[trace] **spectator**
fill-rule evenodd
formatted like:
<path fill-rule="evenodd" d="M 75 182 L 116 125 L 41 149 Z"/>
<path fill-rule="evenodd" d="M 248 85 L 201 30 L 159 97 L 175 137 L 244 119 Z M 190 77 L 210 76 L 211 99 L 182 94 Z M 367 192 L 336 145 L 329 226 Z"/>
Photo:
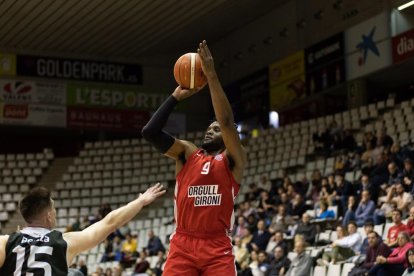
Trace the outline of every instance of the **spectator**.
<path fill-rule="evenodd" d="M 401 211 L 397 209 L 395 209 L 392 213 L 392 218 L 394 225 L 390 227 L 387 234 L 387 238 L 385 242 L 389 247 L 394 247 L 398 246 L 398 236 L 400 232 L 406 231 L 408 230 L 406 225 L 402 223 L 401 219 L 402 215 Z"/>
<path fill-rule="evenodd" d="M 409 208 L 412 201 L 412 196 L 408 193 L 404 191 L 404 186 L 400 183 L 398 183 L 392 186 L 391 186 L 385 199 L 384 198 L 385 202 L 379 211 L 378 208 L 374 213 L 374 221 L 377 221 L 376 224 L 382 223 L 385 219 L 391 212 L 391 216 L 394 205 L 403 214 L 409 211 Z"/>
<path fill-rule="evenodd" d="M 335 241 L 331 244 L 332 248 L 332 251 L 323 253 L 322 259 L 318 259 L 318 264 L 327 266 L 331 260 L 333 264 L 339 261 L 343 261 L 353 256 L 358 253 L 362 243 L 362 239 L 361 235 L 357 231 L 357 226 L 355 222 L 350 222 L 347 227 L 349 235 Z"/>
<path fill-rule="evenodd" d="M 244 216 L 238 216 L 237 222 L 237 226 L 235 227 L 234 228 L 233 233 L 233 237 L 243 238 L 247 233 L 247 224 Z"/>
<path fill-rule="evenodd" d="M 98 212 L 98 220 L 99 220 L 103 219 L 106 215 L 110 213 L 112 210 L 109 204 L 110 203 L 104 203 L 100 205 Z"/>
<path fill-rule="evenodd" d="M 368 271 L 375 265 L 376 259 L 379 256 L 389 257 L 391 250 L 387 245 L 383 243 L 380 236 L 376 232 L 372 231 L 367 236 L 369 246 L 367 252 L 366 257 L 364 261 L 361 266 L 357 266 L 351 270 L 348 276 L 365 276 Z"/>
<path fill-rule="evenodd" d="M 390 162 L 388 165 L 389 178 L 388 181 L 388 187 L 392 185 L 397 183 L 401 183 L 402 178 L 402 174 L 399 171 L 399 169 L 396 163 L 394 162 Z"/>
<path fill-rule="evenodd" d="M 154 267 L 152 269 L 156 276 L 161 276 L 163 272 L 164 265 L 166 260 L 165 255 L 163 251 L 158 251 L 158 255 L 157 253 L 158 258 L 157 262 L 156 262 Z"/>
<path fill-rule="evenodd" d="M 240 238 L 236 237 L 234 239 L 233 253 L 234 251 L 235 259 L 236 263 L 240 266 L 241 264 L 249 258 L 249 253 L 246 247 L 242 245 L 241 240 Z"/>
<path fill-rule="evenodd" d="M 315 225 L 310 223 L 310 218 L 309 214 L 305 213 L 302 215 L 302 219 L 297 228 L 295 232 L 295 235 L 302 235 L 307 244 L 311 245 L 315 242 L 316 232 L 316 227 Z"/>
<path fill-rule="evenodd" d="M 146 248 L 148 256 L 153 256 L 157 255 L 159 251 L 165 252 L 165 249 L 159 237 L 155 236 L 153 229 L 148 232 L 148 243 Z"/>
<path fill-rule="evenodd" d="M 266 251 L 268 254 L 272 254 L 272 253 L 277 246 L 282 247 L 284 250 L 284 252 L 288 252 L 288 245 L 286 241 L 285 241 L 283 237 L 284 235 L 282 231 L 276 231 L 273 235 L 269 241 L 267 246 Z"/>
<path fill-rule="evenodd" d="M 269 196 L 269 192 L 264 190 L 263 190 L 260 195 L 260 199 L 257 207 L 257 211 L 259 215 L 259 217 L 264 218 L 271 215 L 273 213 L 274 207 L 272 203 L 273 203 Z"/>
<path fill-rule="evenodd" d="M 242 246 L 247 247 L 250 243 L 253 237 L 253 235 L 250 229 L 251 228 L 247 228 L 246 230 L 246 234 L 241 240 Z"/>
<path fill-rule="evenodd" d="M 412 194 L 414 193 L 413 189 L 414 173 L 414 169 L 412 160 L 410 158 L 406 158 L 404 161 L 404 168 L 402 174 L 402 181 L 404 185 L 405 189 L 405 191 L 409 192 Z"/>
<path fill-rule="evenodd" d="M 112 245 L 113 243 L 113 250 L 115 254 L 115 260 L 117 261 L 121 261 L 122 259 L 122 248 L 123 244 L 121 239 L 117 236 L 115 236 Z"/>
<path fill-rule="evenodd" d="M 412 241 L 414 238 L 414 207 L 411 207 L 409 213 L 409 215 L 407 223 L 407 231 Z"/>
<path fill-rule="evenodd" d="M 288 215 L 289 215 L 295 218 L 300 218 L 302 215 L 306 210 L 306 206 L 301 194 L 297 193 L 294 197 L 289 204 L 288 209 Z"/>
<path fill-rule="evenodd" d="M 270 192 L 271 188 L 272 188 L 272 184 L 270 180 L 269 180 L 267 175 L 265 174 L 263 174 L 260 179 L 258 183 L 258 188 L 268 192 Z"/>
<path fill-rule="evenodd" d="M 83 273 L 86 276 L 88 275 L 88 269 L 87 267 L 84 259 L 80 259 L 78 263 L 79 271 Z"/>
<path fill-rule="evenodd" d="M 370 194 L 368 190 L 364 190 L 361 195 L 361 199 L 355 212 L 351 211 L 353 210 L 348 208 L 348 209 L 345 215 L 344 221 L 347 220 L 348 222 L 352 220 L 356 221 L 358 227 L 363 226 L 366 221 L 372 221 L 375 209 L 375 204 L 370 198 Z"/>
<path fill-rule="evenodd" d="M 123 268 L 121 264 L 116 265 L 113 269 L 113 276 L 122 276 L 123 270 Z"/>
<path fill-rule="evenodd" d="M 350 221 L 355 221 L 355 211 L 357 207 L 357 203 L 355 197 L 353 196 L 349 196 L 348 199 L 347 209 L 346 210 L 342 223 L 345 226 L 347 226 Z"/>
<path fill-rule="evenodd" d="M 372 154 L 374 146 L 372 142 L 371 141 L 367 141 L 365 144 L 365 150 L 362 154 L 361 159 L 362 162 L 368 162 L 368 160 L 372 158 Z"/>
<path fill-rule="evenodd" d="M 112 276 L 113 274 L 112 270 L 109 266 L 107 269 L 106 267 L 105 274 L 103 275 L 108 276 Z M 87 275 L 86 273 L 85 275 Z"/>
<path fill-rule="evenodd" d="M 407 263 L 408 265 L 406 270 L 404 271 L 403 276 L 414 276 L 414 249 L 409 249 L 406 254 Z"/>
<path fill-rule="evenodd" d="M 122 263 L 129 264 L 134 260 L 137 254 L 136 253 L 137 247 L 137 243 L 136 239 L 133 238 L 131 234 L 127 234 L 126 239 L 123 243 L 122 248 Z"/>
<path fill-rule="evenodd" d="M 354 195 L 354 193 L 352 185 L 347 181 L 345 181 L 344 176 L 341 174 L 337 174 L 336 177 L 336 185 L 337 187 L 335 192 L 334 193 L 334 201 L 333 201 L 338 207 L 338 213 L 340 214 L 344 214 L 344 210 L 346 210 L 348 198 L 349 196 Z"/>
<path fill-rule="evenodd" d="M 262 275 L 266 275 L 266 274 L 269 269 L 270 264 L 268 263 L 267 256 L 266 252 L 262 251 L 259 251 L 258 256 L 258 265 L 259 269 L 262 273 Z"/>
<path fill-rule="evenodd" d="M 333 210 L 329 210 L 326 202 L 324 201 L 320 201 L 320 215 L 316 217 L 319 219 L 333 219 L 335 218 L 335 214 Z"/>
<path fill-rule="evenodd" d="M 270 264 L 269 269 L 266 274 L 266 276 L 275 276 L 284 275 L 288 270 L 290 266 L 291 262 L 287 257 L 287 253 L 282 246 L 277 246 L 274 250 L 274 257 Z"/>
<path fill-rule="evenodd" d="M 286 232 L 289 226 L 295 223 L 292 217 L 286 213 L 286 206 L 283 204 L 279 204 L 281 205 L 278 205 L 277 213 L 273 218 L 269 230 L 273 233 L 277 231 L 281 231 Z"/>
<path fill-rule="evenodd" d="M 140 257 L 141 258 L 137 259 L 136 265 L 134 269 L 134 276 L 141 276 L 147 275 L 146 272 L 150 267 L 150 265 L 148 261 L 146 259 L 147 255 L 145 251 L 144 250 L 140 253 Z"/>
<path fill-rule="evenodd" d="M 252 240 L 248 248 L 250 252 L 252 250 L 256 251 L 261 250 L 265 250 L 271 235 L 267 229 L 264 220 L 259 220 L 257 224 L 257 231 L 254 232 Z"/>
<path fill-rule="evenodd" d="M 407 266 L 406 253 L 408 250 L 413 248 L 413 244 L 410 241 L 408 234 L 405 232 L 400 232 L 398 235 L 398 246 L 392 251 L 388 257 L 382 256 L 381 255 L 377 256 L 375 265 L 369 270 L 368 275 L 402 275 L 404 270 Z"/>
<path fill-rule="evenodd" d="M 254 276 L 264 276 L 264 273 L 260 270 L 259 266 L 258 255 L 256 251 L 252 251 L 250 257 L 251 257 L 251 261 L 249 265 L 250 271 L 251 269 L 251 274 Z"/>
<path fill-rule="evenodd" d="M 115 253 L 112 241 L 110 241 L 107 237 L 104 242 L 104 253 L 101 259 L 101 262 L 106 262 L 115 260 Z"/>
<path fill-rule="evenodd" d="M 312 266 L 312 261 L 311 257 L 307 254 L 305 252 L 305 246 L 303 242 L 296 242 L 295 245 L 295 251 L 298 255 L 292 260 L 291 265 L 287 272 L 286 271 L 286 276 L 306 276 L 310 275 L 311 268 Z"/>
<path fill-rule="evenodd" d="M 366 238 L 364 238 L 359 251 L 361 254 L 362 255 L 366 255 L 368 250 L 369 246 L 368 234 L 374 231 L 374 225 L 372 221 L 366 221 L 364 225 L 364 231 L 366 235 Z"/>
<path fill-rule="evenodd" d="M 362 196 L 362 192 L 365 190 L 368 190 L 370 194 L 370 197 L 372 201 L 377 202 L 379 190 L 378 191 L 378 187 L 374 187 L 371 182 L 369 177 L 367 174 L 363 174 L 361 177 L 360 183 L 358 183 L 357 188 L 357 196 Z"/>

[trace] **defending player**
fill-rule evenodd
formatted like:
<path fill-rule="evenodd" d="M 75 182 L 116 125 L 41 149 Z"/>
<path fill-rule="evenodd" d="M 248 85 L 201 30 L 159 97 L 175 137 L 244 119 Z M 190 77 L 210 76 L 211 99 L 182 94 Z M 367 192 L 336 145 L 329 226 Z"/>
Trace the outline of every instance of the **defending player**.
<path fill-rule="evenodd" d="M 238 192 L 247 157 L 234 124 L 232 109 L 220 83 L 214 67 L 213 58 L 204 40 L 199 46 L 198 52 L 201 58 L 203 71 L 207 78 L 214 110 L 217 121 L 212 123 L 207 129 L 202 147 L 198 149 L 193 143 L 173 138 L 167 133 L 162 130 L 170 114 L 178 102 L 198 92 L 198 90 L 187 90 L 177 87 L 173 93 L 158 109 L 143 130 L 142 135 L 165 155 L 176 160 L 175 213 L 175 218 L 177 227 L 176 232 L 171 237 L 170 249 L 163 275 L 223 275 L 230 276 L 236 274 L 230 234 L 234 218 L 233 210 L 234 199 Z"/>
<path fill-rule="evenodd" d="M 0 236 L 0 275 L 32 275 L 55 276 L 67 276 L 68 272 L 68 266 L 71 265 L 75 256 L 94 247 L 104 240 L 107 236 L 118 228 L 131 220 L 145 206 L 151 203 L 158 197 L 166 192 L 159 183 L 149 189 L 132 202 L 109 213 L 105 218 L 81 231 L 64 233 L 52 230 L 56 224 L 56 212 L 50 191 L 42 187 L 37 187 L 33 189 L 20 201 L 19 208 L 22 215 L 28 226 L 22 230 L 8 235 Z"/>

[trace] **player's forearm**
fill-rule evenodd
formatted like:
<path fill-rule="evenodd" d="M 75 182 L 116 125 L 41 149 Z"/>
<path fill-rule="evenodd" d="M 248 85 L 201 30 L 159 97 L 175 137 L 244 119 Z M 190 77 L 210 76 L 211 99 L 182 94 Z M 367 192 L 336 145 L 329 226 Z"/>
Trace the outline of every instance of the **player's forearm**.
<path fill-rule="evenodd" d="M 124 225 L 135 217 L 140 211 L 144 206 L 143 202 L 138 198 L 126 205 L 119 208 L 109 213 L 104 219 L 105 224 L 106 224 L 112 228 L 114 232 L 117 228 L 118 228 Z"/>
<path fill-rule="evenodd" d="M 208 82 L 213 106 L 216 118 L 220 125 L 221 126 L 232 126 L 234 123 L 234 119 L 232 109 L 230 104 L 227 98 L 216 74 L 212 74 L 214 75 L 208 76 Z"/>

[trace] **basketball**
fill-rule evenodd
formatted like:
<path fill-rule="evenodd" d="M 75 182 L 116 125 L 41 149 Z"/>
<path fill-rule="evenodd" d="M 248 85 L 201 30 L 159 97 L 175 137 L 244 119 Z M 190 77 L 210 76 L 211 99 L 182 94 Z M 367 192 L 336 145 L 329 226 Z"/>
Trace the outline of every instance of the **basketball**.
<path fill-rule="evenodd" d="M 201 87 L 206 84 L 207 80 L 202 70 L 200 56 L 196 53 L 186 53 L 179 58 L 176 62 L 174 68 L 174 77 L 176 81 L 182 88 L 187 89 L 196 89 Z"/>

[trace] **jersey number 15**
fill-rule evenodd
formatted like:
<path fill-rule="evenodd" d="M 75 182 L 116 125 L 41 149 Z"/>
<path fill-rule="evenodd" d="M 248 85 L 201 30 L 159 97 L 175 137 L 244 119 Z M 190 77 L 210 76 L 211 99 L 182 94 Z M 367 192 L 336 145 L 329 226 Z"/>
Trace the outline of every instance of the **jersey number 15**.
<path fill-rule="evenodd" d="M 52 269 L 50 264 L 46 262 L 42 261 L 36 261 L 34 257 L 38 254 L 43 254 L 52 255 L 53 252 L 53 248 L 49 246 L 39 246 L 31 245 L 30 248 L 29 257 L 27 261 L 27 269 L 33 270 L 34 269 L 42 269 L 44 272 L 44 276 L 52 276 Z M 26 252 L 26 248 L 19 245 L 13 249 L 13 252 L 17 254 L 16 263 L 16 268 L 13 275 L 14 276 L 30 276 L 34 274 L 28 272 L 24 275 L 22 273 L 22 269 L 25 259 Z"/>

